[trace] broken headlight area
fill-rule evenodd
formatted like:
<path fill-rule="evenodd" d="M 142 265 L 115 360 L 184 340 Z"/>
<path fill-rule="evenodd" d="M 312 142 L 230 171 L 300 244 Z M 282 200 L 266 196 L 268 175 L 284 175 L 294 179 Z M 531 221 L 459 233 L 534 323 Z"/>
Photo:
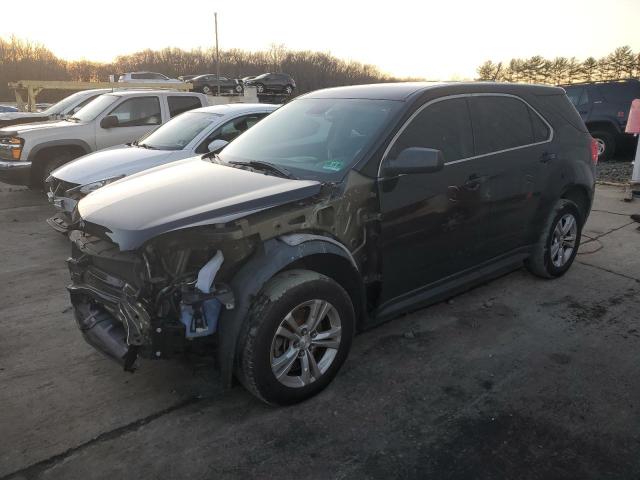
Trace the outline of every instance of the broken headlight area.
<path fill-rule="evenodd" d="M 77 324 L 87 342 L 121 364 L 127 370 L 135 369 L 137 358 L 170 358 L 186 351 L 211 350 L 218 327 L 218 319 L 223 309 L 234 309 L 234 297 L 229 288 L 217 279 L 224 257 L 221 250 L 205 248 L 191 249 L 155 250 L 149 247 L 139 252 L 121 252 L 115 244 L 103 238 L 74 230 L 70 235 L 72 243 L 72 255 L 68 260 L 72 283 L 68 286 Z"/>

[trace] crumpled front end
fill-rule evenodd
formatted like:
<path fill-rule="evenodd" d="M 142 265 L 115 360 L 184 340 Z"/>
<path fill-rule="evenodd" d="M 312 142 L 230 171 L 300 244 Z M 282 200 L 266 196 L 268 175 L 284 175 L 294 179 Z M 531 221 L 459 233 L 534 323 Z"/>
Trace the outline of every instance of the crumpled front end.
<path fill-rule="evenodd" d="M 79 185 L 77 184 L 63 181 L 54 177 L 48 177 L 47 182 L 48 187 L 47 196 L 48 200 L 57 210 L 56 214 L 47 220 L 47 223 L 55 230 L 61 233 L 67 233 L 74 220 L 74 213 L 77 208 L 77 204 L 84 195 L 78 189 Z"/>
<path fill-rule="evenodd" d="M 101 236 L 75 230 L 70 233 L 72 244 L 72 256 L 67 260 L 72 282 L 68 287 L 76 322 L 86 341 L 130 371 L 135 370 L 137 358 L 169 358 L 194 347 L 194 340 L 200 343 L 211 343 L 216 332 L 217 318 L 223 308 L 234 308 L 234 297 L 225 285 L 214 281 L 216 271 L 209 270 L 210 285 L 203 287 L 199 277 L 200 270 L 211 262 L 201 261 L 204 256 L 217 254 L 207 250 L 193 252 L 189 249 L 176 249 L 170 254 L 165 250 L 160 258 L 152 248 L 141 252 L 121 252 L 115 244 Z"/>

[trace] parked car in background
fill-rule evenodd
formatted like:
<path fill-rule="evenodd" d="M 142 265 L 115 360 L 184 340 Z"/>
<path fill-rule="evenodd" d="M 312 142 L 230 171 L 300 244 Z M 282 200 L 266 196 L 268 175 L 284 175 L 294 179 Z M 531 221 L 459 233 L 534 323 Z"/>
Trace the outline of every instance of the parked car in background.
<path fill-rule="evenodd" d="M 214 74 L 207 74 L 195 77 L 190 80 L 193 86 L 193 90 L 207 94 L 213 95 L 217 94 L 218 83 L 219 84 L 221 93 L 228 93 L 241 94 L 243 91 L 243 85 L 241 81 L 222 76 L 219 77 L 219 83 L 218 80 L 218 76 Z"/>
<path fill-rule="evenodd" d="M 78 111 L 94 99 L 101 95 L 112 91 L 112 89 L 93 89 L 91 90 L 79 91 L 68 96 L 46 109 L 39 112 L 21 112 L 16 110 L 12 112 L 0 113 L 0 127 L 50 120 L 62 119 L 73 114 Z"/>
<path fill-rule="evenodd" d="M 223 383 L 230 386 L 233 374 L 253 395 L 271 404 L 290 404 L 309 398 L 327 386 L 345 361 L 355 332 L 448 297 L 526 264 L 531 272 L 546 279 L 562 276 L 570 268 L 580 245 L 581 230 L 589 214 L 594 193 L 596 161 L 595 142 L 561 87 L 476 82 L 441 84 L 398 83 L 335 88 L 317 91 L 291 101 L 235 140 L 219 153 L 167 164 L 98 189 L 77 203 L 77 231 L 71 232 L 72 257 L 67 261 L 73 283 L 68 287 L 78 327 L 87 341 L 131 371 L 138 356 L 166 359 L 190 349 L 216 350 Z"/>
<path fill-rule="evenodd" d="M 267 93 L 283 93 L 289 95 L 293 92 L 296 87 L 295 81 L 290 75 L 282 73 L 266 73 L 252 78 L 244 82 L 244 85 L 249 86 L 255 86 L 258 94 Z"/>
<path fill-rule="evenodd" d="M 0 105 L 0 113 L 17 112 L 19 111 L 17 107 L 4 105 Z"/>
<path fill-rule="evenodd" d="M 634 80 L 595 82 L 565 85 L 563 86 L 569 98 L 578 111 L 593 137 L 597 140 L 599 160 L 608 160 L 614 155 L 617 146 L 635 141 L 634 136 L 624 132 L 632 101 L 640 96 L 640 81 Z"/>
<path fill-rule="evenodd" d="M 191 74 L 189 75 L 183 75 L 178 77 L 178 80 L 180 80 L 184 82 L 188 82 L 192 79 L 198 76 L 203 75 L 201 74 Z"/>
<path fill-rule="evenodd" d="M 133 141 L 175 116 L 188 110 L 209 105 L 206 96 L 198 93 L 163 90 L 122 90 L 99 96 L 73 115 L 64 120 L 0 128 L 0 181 L 14 184 L 40 186 L 53 170 L 74 159 L 97 150 Z"/>
<path fill-rule="evenodd" d="M 49 225 L 59 232 L 66 232 L 71 221 L 71 215 L 78 201 L 91 192 L 112 182 L 147 169 L 192 156 L 220 150 L 230 142 L 280 106 L 265 104 L 228 104 L 195 109 L 179 115 L 157 129 L 130 144 L 103 150 L 81 157 L 53 171 L 47 181 L 49 201 L 58 209 L 58 213 L 48 220 Z"/>
<path fill-rule="evenodd" d="M 118 82 L 137 83 L 181 83 L 181 80 L 175 79 L 170 78 L 160 73 L 150 72 L 142 71 L 144 72 L 132 72 L 121 74 L 118 79 Z"/>

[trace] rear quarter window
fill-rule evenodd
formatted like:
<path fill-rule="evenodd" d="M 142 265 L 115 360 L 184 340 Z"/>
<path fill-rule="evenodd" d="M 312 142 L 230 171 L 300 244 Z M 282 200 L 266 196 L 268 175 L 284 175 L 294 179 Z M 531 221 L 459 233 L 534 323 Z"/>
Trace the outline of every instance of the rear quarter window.
<path fill-rule="evenodd" d="M 537 97 L 539 105 L 543 110 L 546 110 L 555 117 L 554 122 L 561 121 L 568 123 L 581 132 L 588 133 L 588 131 L 579 113 L 566 95 L 561 94 L 559 95 L 546 95 Z M 555 128 L 557 124 L 553 123 L 552 124 Z M 546 114 L 544 116 L 548 118 Z"/>

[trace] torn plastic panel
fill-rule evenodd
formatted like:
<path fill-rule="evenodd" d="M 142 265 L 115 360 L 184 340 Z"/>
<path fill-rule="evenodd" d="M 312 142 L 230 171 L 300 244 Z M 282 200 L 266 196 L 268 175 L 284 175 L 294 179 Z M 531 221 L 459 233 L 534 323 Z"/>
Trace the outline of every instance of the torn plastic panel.
<path fill-rule="evenodd" d="M 218 318 L 223 306 L 216 294 L 212 298 L 211 293 L 214 280 L 224 260 L 223 252 L 219 250 L 199 271 L 195 285 L 187 285 L 183 286 L 180 308 L 180 320 L 185 326 L 185 337 L 191 338 L 211 335 L 217 331 Z"/>

